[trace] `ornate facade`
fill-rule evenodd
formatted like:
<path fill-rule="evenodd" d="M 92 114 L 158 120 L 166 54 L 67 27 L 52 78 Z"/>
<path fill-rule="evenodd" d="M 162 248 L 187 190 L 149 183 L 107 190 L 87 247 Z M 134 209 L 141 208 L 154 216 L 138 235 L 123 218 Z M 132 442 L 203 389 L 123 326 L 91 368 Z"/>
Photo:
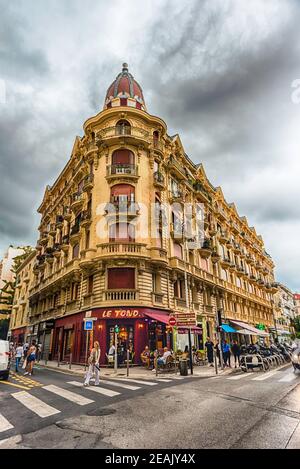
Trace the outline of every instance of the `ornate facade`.
<path fill-rule="evenodd" d="M 194 346 L 202 348 L 206 336 L 215 334 L 217 310 L 221 311 L 222 321 L 238 320 L 253 326 L 262 325 L 266 330 L 273 325 L 273 296 L 277 289 L 274 279 L 274 264 L 264 248 L 263 240 L 248 223 L 246 217 L 240 217 L 234 204 L 227 203 L 221 189 L 213 187 L 207 178 L 203 166 L 194 164 L 186 154 L 179 136 L 169 136 L 164 120 L 148 113 L 141 88 L 128 71 L 128 66 L 124 63 L 122 71 L 108 89 L 103 110 L 85 122 L 83 137 L 76 137 L 71 157 L 53 185 L 47 187 L 39 212 L 41 216 L 36 260 L 33 268 L 34 280 L 30 290 L 30 322 L 33 327 L 46 322 L 53 325 L 51 330 L 52 356 L 67 359 L 71 352 L 77 361 L 83 360 L 86 340 L 82 325 L 86 312 L 96 318 L 94 337 L 98 338 L 103 350 L 107 350 L 113 335 L 112 330 L 115 323 L 121 325 L 120 338 L 135 349 L 135 362 L 139 361 L 140 353 L 147 342 L 153 348 L 169 345 L 182 348 L 186 342 L 186 327 L 193 324 Z M 188 230 L 181 231 L 184 217 L 182 209 L 187 206 L 192 207 Z M 170 313 L 176 317 L 178 327 L 171 330 L 167 324 Z M 160 211 L 161 207 L 171 205 L 171 210 Z"/>

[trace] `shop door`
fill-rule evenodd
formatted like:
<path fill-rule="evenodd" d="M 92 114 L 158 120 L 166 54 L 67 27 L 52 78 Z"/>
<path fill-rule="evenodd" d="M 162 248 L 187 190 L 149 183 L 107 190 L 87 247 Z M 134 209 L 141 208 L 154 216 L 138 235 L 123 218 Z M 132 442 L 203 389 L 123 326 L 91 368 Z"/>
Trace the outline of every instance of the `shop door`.
<path fill-rule="evenodd" d="M 70 359 L 70 355 L 72 351 L 73 347 L 73 343 L 74 333 L 73 329 L 66 329 L 68 330 L 64 330 L 63 353 L 63 359 L 64 361 L 68 361 Z"/>
<path fill-rule="evenodd" d="M 42 359 L 47 359 L 50 353 L 51 331 L 45 333 L 43 346 L 42 353 Z"/>
<path fill-rule="evenodd" d="M 130 353 L 131 357 L 134 352 L 134 327 L 131 323 L 131 325 L 118 324 L 119 328 L 117 353 L 118 351 L 118 363 L 124 363 L 126 359 L 127 348 L 132 352 Z M 115 344 L 115 337 L 114 328 L 116 324 L 110 325 L 108 334 L 107 351 L 109 350 L 111 343 Z"/>

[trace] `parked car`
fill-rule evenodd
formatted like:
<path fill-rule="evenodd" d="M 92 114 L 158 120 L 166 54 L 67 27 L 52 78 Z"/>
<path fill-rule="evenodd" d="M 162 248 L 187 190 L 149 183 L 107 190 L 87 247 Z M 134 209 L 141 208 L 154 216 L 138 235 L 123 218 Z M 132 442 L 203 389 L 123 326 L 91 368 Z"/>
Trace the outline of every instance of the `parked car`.
<path fill-rule="evenodd" d="M 296 369 L 300 370 L 300 346 L 296 347 L 298 348 L 293 349 L 292 354 L 292 363 L 295 371 Z"/>
<path fill-rule="evenodd" d="M 4 340 L 0 340 L 0 379 L 3 378 L 1 379 L 7 380 L 9 376 L 10 368 L 11 355 L 10 351 L 9 342 Z"/>

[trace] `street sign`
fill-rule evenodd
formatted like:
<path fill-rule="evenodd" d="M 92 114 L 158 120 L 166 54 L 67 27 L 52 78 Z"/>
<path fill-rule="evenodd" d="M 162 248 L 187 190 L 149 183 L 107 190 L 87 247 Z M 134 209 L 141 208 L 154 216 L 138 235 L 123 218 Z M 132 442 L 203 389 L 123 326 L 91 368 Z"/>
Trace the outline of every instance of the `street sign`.
<path fill-rule="evenodd" d="M 93 321 L 91 320 L 85 320 L 84 323 L 84 330 L 89 331 L 93 330 Z"/>
<path fill-rule="evenodd" d="M 172 316 L 170 318 L 169 316 L 169 321 L 168 321 L 170 326 L 174 327 L 175 325 L 176 327 L 177 322 L 176 318 Z"/>

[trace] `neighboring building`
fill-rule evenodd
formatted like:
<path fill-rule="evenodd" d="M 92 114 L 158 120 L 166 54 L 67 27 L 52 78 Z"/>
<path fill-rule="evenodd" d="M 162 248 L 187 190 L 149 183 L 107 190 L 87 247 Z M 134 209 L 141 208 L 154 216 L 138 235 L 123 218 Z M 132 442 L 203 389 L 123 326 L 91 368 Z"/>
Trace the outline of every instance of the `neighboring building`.
<path fill-rule="evenodd" d="M 9 333 L 10 340 L 14 342 L 23 342 L 30 337 L 30 328 L 28 327 L 29 321 L 29 290 L 32 288 L 34 280 L 33 268 L 36 256 L 36 252 L 34 249 L 28 256 L 19 267 L 16 272 L 16 284 L 12 311 L 10 320 Z"/>
<path fill-rule="evenodd" d="M 278 291 L 276 294 L 274 299 L 276 324 L 276 331 L 272 332 L 278 335 L 278 339 L 282 341 L 294 334 L 295 332 L 292 322 L 297 314 L 294 301 L 294 295 L 289 288 L 279 282 L 278 287 Z"/>
<path fill-rule="evenodd" d="M 294 295 L 294 299 L 295 311 L 296 316 L 299 316 L 300 318 L 300 295 L 299 293 L 295 293 Z"/>
<path fill-rule="evenodd" d="M 142 90 L 124 65 L 122 71 L 108 89 L 103 110 L 84 123 L 84 137 L 76 137 L 70 159 L 52 186 L 47 187 L 39 211 L 41 219 L 33 286 L 30 290 L 30 323 L 36 338 L 41 342 L 42 326 L 46 321 L 53 336 L 52 357 L 69 360 L 71 351 L 74 362 L 84 361 L 86 346 L 86 334 L 83 328 L 83 319 L 87 314 L 97 319 L 92 337 L 98 339 L 103 352 L 101 356 L 102 364 L 106 361 L 105 353 L 114 337 L 114 325 L 120 326 L 119 340 L 124 347 L 133 346 L 136 364 L 146 343 L 152 350 L 166 345 L 175 348 L 182 348 L 187 342 L 187 327 L 192 324 L 193 342 L 201 350 L 206 337 L 215 335 L 217 310 L 222 310 L 223 320 L 239 329 L 246 329 L 254 334 L 267 335 L 267 329 L 273 325 L 273 296 L 277 289 L 274 283 L 274 265 L 269 255 L 265 252 L 263 240 L 248 223 L 246 217 L 240 217 L 234 204 L 227 203 L 220 188 L 213 187 L 206 177 L 203 166 L 194 164 L 186 154 L 178 135 L 169 136 L 165 122 L 147 112 Z M 192 219 L 187 233 L 181 233 L 183 218 L 181 211 L 184 203 L 191 203 Z M 151 207 L 156 203 L 158 208 L 176 203 L 172 211 L 156 212 Z M 168 325 L 170 313 L 176 317 L 178 327 L 172 330 Z M 186 296 L 185 270 L 188 287 Z M 202 204 L 198 213 L 196 204 Z"/>
<path fill-rule="evenodd" d="M 4 256 L 2 260 L 0 260 L 0 319 L 4 319 L 8 318 L 11 312 L 11 304 L 6 304 L 9 302 L 9 298 L 13 295 L 12 283 L 13 283 L 15 279 L 15 275 L 12 270 L 14 258 L 23 254 L 24 250 L 10 246 Z"/>

